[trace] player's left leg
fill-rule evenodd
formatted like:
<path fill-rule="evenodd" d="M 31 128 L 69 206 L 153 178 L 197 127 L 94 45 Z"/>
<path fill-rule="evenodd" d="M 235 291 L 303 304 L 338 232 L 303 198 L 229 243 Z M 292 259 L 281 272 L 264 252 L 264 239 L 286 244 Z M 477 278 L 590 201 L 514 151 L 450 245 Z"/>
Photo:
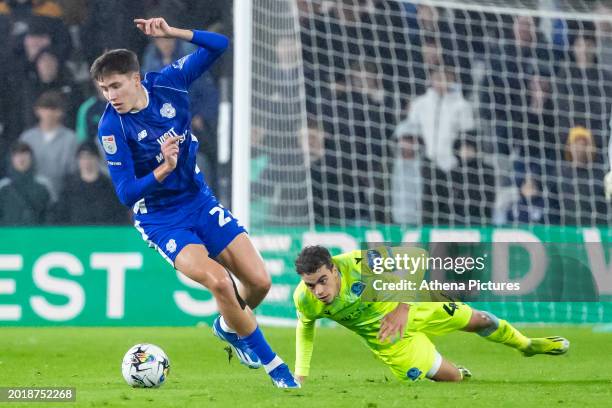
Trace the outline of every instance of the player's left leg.
<path fill-rule="evenodd" d="M 431 341 L 425 334 L 418 332 L 412 332 L 400 340 L 395 343 L 383 348 L 373 351 L 390 369 L 397 378 L 404 381 L 416 381 L 424 378 L 428 378 L 435 381 L 446 381 L 455 382 L 467 379 L 472 376 L 469 370 L 454 365 L 440 355 Z"/>
<path fill-rule="evenodd" d="M 265 296 L 270 286 L 270 280 L 264 268 L 262 259 L 250 241 L 243 226 L 239 224 L 232 214 L 215 200 L 202 208 L 195 223 L 195 231 L 201 239 L 208 251 L 210 256 L 234 274 L 243 285 L 242 289 L 237 289 L 240 296 L 251 309 L 258 305 Z M 219 316 L 213 323 L 213 333 L 219 338 L 227 342 L 240 352 L 235 353 L 242 363 L 252 368 L 257 368 L 262 365 L 260 361 L 248 361 L 241 356 L 246 355 L 251 355 L 250 350 L 243 348 L 244 344 L 234 328 L 223 316 Z"/>
<path fill-rule="evenodd" d="M 447 360 L 443 358 L 438 369 L 435 373 L 431 373 L 429 377 L 432 380 L 442 382 L 455 382 L 467 380 L 472 377 L 471 373 L 467 368 L 460 366 L 456 366 Z"/>
<path fill-rule="evenodd" d="M 564 354 L 568 351 L 570 343 L 567 339 L 558 336 L 543 338 L 529 338 L 522 333 L 505 320 L 498 318 L 489 312 L 472 309 L 472 315 L 468 324 L 463 329 L 463 331 L 476 333 L 487 340 L 507 345 L 520 351 L 526 356 L 532 356 L 538 354 L 546 354 L 557 355 Z"/>
<path fill-rule="evenodd" d="M 242 232 L 231 241 L 222 251 L 217 257 L 218 261 L 234 274 L 243 286 L 240 290 L 241 295 L 252 310 L 260 304 L 267 294 L 271 286 L 271 281 L 269 276 L 265 269 L 264 263 L 262 257 L 252 243 L 246 232 Z"/>

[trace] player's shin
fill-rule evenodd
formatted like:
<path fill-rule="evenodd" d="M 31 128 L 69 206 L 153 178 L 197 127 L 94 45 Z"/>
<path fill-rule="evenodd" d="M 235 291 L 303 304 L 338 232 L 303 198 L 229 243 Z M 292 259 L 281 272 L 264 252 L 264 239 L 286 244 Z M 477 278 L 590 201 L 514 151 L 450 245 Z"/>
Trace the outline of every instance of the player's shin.
<path fill-rule="evenodd" d="M 485 312 L 480 312 L 487 315 L 491 322 L 489 326 L 477 331 L 478 334 L 490 341 L 507 345 L 508 346 L 522 351 L 529 347 L 530 339 L 524 335 L 505 320 L 499 319 L 491 313 Z"/>

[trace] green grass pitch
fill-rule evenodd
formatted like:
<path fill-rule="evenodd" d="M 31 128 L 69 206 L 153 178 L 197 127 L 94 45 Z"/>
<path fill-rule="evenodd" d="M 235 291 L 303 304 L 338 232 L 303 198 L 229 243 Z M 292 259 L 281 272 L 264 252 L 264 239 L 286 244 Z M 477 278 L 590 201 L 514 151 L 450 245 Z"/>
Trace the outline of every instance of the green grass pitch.
<path fill-rule="evenodd" d="M 385 367 L 375 359 L 355 335 L 341 328 L 322 328 L 317 331 L 311 377 L 302 390 L 280 390 L 273 388 L 263 370 L 248 370 L 234 360 L 229 364 L 221 342 L 214 338 L 207 328 L 0 328 L 0 386 L 72 386 L 77 388 L 77 403 L 56 403 L 51 406 L 116 407 L 199 407 L 224 406 L 253 407 L 379 407 L 440 406 L 497 407 L 608 406 L 612 398 L 612 333 L 593 333 L 590 327 L 552 326 L 543 328 L 527 327 L 523 331 L 530 336 L 559 335 L 569 338 L 573 344 L 567 356 L 537 356 L 527 359 L 507 347 L 485 341 L 472 334 L 459 333 L 435 340 L 440 352 L 453 362 L 462 364 L 472 370 L 474 377 L 470 382 L 455 384 L 442 384 L 423 381 L 413 384 L 397 382 Z M 167 383 L 159 389 L 132 389 L 125 384 L 120 372 L 121 358 L 129 347 L 138 342 L 149 342 L 159 345 L 166 351 L 171 361 L 171 370 Z M 293 366 L 294 353 L 293 329 L 269 329 L 263 330 L 275 349 Z M 0 407 L 25 407 L 27 403 L 0 403 Z M 40 403 L 29 403 L 36 406 L 45 406 Z"/>

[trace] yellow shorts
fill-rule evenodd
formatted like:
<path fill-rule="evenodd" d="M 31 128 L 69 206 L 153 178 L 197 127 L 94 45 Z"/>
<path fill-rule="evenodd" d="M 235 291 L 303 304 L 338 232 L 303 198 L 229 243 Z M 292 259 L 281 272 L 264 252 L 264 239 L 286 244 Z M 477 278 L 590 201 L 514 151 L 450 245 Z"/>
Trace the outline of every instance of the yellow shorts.
<path fill-rule="evenodd" d="M 413 381 L 435 374 L 440 366 L 442 358 L 428 336 L 439 336 L 463 329 L 468 324 L 472 314 L 472 309 L 467 305 L 461 302 L 427 302 L 412 305 L 409 312 L 409 320 L 407 330 L 404 338 L 388 347 L 376 352 L 378 356 L 391 370 L 396 377 L 402 380 Z"/>

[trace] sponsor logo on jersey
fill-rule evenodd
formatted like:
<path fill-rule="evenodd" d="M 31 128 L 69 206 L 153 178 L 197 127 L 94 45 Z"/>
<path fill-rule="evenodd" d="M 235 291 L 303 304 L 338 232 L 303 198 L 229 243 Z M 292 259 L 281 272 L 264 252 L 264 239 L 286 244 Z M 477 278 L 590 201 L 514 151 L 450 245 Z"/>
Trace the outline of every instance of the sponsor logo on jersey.
<path fill-rule="evenodd" d="M 121 166 L 122 164 L 122 162 L 112 161 L 107 161 L 107 164 L 110 166 Z"/>
<path fill-rule="evenodd" d="M 176 111 L 172 104 L 168 103 L 164 103 L 160 110 L 160 113 L 162 117 L 170 118 L 174 118 L 176 115 Z"/>
<path fill-rule="evenodd" d="M 146 128 L 138 133 L 137 140 L 140 141 L 147 137 L 148 136 Z"/>
<path fill-rule="evenodd" d="M 166 250 L 171 253 L 173 253 L 176 251 L 177 247 L 177 245 L 174 239 L 170 239 L 167 243 L 166 246 Z"/>
<path fill-rule="evenodd" d="M 175 128 L 172 128 L 166 132 L 156 140 L 160 146 L 164 143 L 164 141 L 171 137 L 179 137 L 179 143 L 183 143 L 185 140 L 188 131 L 187 129 L 182 133 L 184 134 L 179 134 L 173 129 Z"/>
<path fill-rule="evenodd" d="M 104 151 L 109 154 L 115 154 L 117 151 L 117 147 L 115 137 L 114 135 L 111 135 L 107 136 L 102 136 L 101 138 Z"/>

